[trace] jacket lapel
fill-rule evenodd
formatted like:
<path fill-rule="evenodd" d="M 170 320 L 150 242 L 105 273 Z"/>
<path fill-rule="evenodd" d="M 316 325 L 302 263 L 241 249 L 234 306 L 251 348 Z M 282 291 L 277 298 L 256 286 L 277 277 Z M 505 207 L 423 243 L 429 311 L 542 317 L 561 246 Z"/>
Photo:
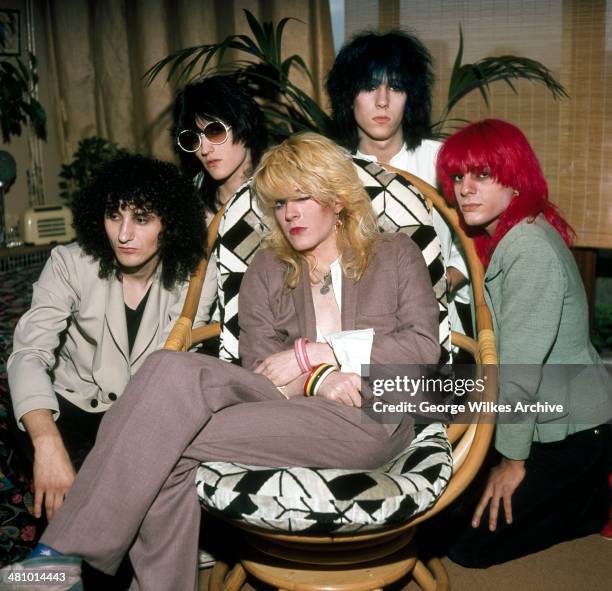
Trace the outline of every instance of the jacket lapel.
<path fill-rule="evenodd" d="M 150 346 L 152 340 L 155 339 L 159 331 L 160 315 L 166 308 L 165 304 L 169 294 L 161 288 L 160 278 L 157 274 L 153 280 L 140 324 L 130 357 L 130 362 L 133 366 Z"/>
<path fill-rule="evenodd" d="M 127 363 L 129 359 L 129 351 L 126 321 L 122 283 L 113 276 L 107 283 L 105 321 L 113 343 L 115 348 L 119 351 Z M 105 347 L 108 344 L 104 343 Z"/>
<path fill-rule="evenodd" d="M 301 336 L 305 336 L 310 341 L 315 342 L 317 337 L 316 330 L 316 320 L 307 266 L 304 262 L 302 266 L 302 272 L 300 282 L 292 292 L 292 296 L 294 303 L 294 307 L 298 322 L 299 332 Z"/>
<path fill-rule="evenodd" d="M 306 265 L 303 265 L 301 280 L 298 286 L 293 291 L 293 298 L 300 334 L 304 336 L 310 341 L 316 341 L 316 319 L 309 278 Z M 352 279 L 342 276 L 342 296 L 341 325 L 343 330 L 353 330 L 355 327 L 357 307 L 358 284 Z"/>
<path fill-rule="evenodd" d="M 492 317 L 494 331 L 499 346 L 499 332 L 498 313 L 501 307 L 500 303 L 502 298 L 503 275 L 501 266 L 497 257 L 493 257 L 486 271 L 484 281 L 484 293 L 485 301 Z"/>
<path fill-rule="evenodd" d="M 343 275 L 342 280 L 342 296 L 341 323 L 343 331 L 355 329 L 358 288 L 357 282 Z"/>

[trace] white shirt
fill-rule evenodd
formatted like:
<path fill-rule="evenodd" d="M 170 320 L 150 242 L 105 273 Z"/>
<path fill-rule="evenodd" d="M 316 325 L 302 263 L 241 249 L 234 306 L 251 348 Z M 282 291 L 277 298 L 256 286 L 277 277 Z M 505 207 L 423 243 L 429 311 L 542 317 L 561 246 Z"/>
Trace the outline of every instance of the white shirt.
<path fill-rule="evenodd" d="M 374 332 L 373 328 L 368 329 L 341 331 L 324 335 L 320 333 L 317 325 L 317 342 L 327 342 L 332 349 L 337 360 L 341 372 L 361 374 L 361 367 L 370 363 Z M 339 310 L 341 311 L 342 275 L 342 268 L 338 258 L 330 266 L 330 270 L 333 294 Z"/>

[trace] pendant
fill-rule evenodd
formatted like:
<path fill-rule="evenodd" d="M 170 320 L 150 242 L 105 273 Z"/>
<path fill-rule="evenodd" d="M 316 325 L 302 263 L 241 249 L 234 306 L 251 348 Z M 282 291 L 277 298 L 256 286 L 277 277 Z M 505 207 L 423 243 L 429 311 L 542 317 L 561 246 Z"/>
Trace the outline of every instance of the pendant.
<path fill-rule="evenodd" d="M 330 292 L 332 282 L 331 277 L 331 272 L 328 272 L 323 275 L 322 285 L 320 289 L 320 294 L 325 295 Z"/>

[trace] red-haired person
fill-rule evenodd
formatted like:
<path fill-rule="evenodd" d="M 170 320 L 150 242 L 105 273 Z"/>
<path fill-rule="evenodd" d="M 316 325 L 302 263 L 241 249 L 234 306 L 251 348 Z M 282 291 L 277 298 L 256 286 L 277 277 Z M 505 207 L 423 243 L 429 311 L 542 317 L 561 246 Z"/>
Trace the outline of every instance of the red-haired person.
<path fill-rule="evenodd" d="M 470 525 L 463 529 L 448 553 L 458 563 L 472 567 L 485 567 L 543 549 L 560 541 L 597 532 L 606 520 L 609 505 L 607 481 L 611 440 L 612 382 L 589 339 L 588 308 L 583 285 L 569 246 L 573 231 L 548 198 L 548 187 L 537 158 L 522 131 L 507 122 L 491 119 L 471 124 L 447 139 L 438 156 L 437 173 L 447 199 L 458 206 L 463 224 L 475 239 L 477 251 L 486 268 L 485 294 L 493 319 L 500 358 L 500 399 L 512 412 L 499 412 L 495 440 L 498 463 L 490 472 Z"/>

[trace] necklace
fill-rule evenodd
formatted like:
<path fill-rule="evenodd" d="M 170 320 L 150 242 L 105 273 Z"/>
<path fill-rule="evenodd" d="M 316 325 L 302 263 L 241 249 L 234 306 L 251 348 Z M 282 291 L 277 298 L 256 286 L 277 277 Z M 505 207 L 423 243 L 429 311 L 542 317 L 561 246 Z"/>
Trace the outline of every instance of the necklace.
<path fill-rule="evenodd" d="M 325 295 L 330 291 L 332 282 L 331 273 L 331 271 L 329 271 L 323 275 L 321 284 L 320 293 L 323 295 Z"/>

